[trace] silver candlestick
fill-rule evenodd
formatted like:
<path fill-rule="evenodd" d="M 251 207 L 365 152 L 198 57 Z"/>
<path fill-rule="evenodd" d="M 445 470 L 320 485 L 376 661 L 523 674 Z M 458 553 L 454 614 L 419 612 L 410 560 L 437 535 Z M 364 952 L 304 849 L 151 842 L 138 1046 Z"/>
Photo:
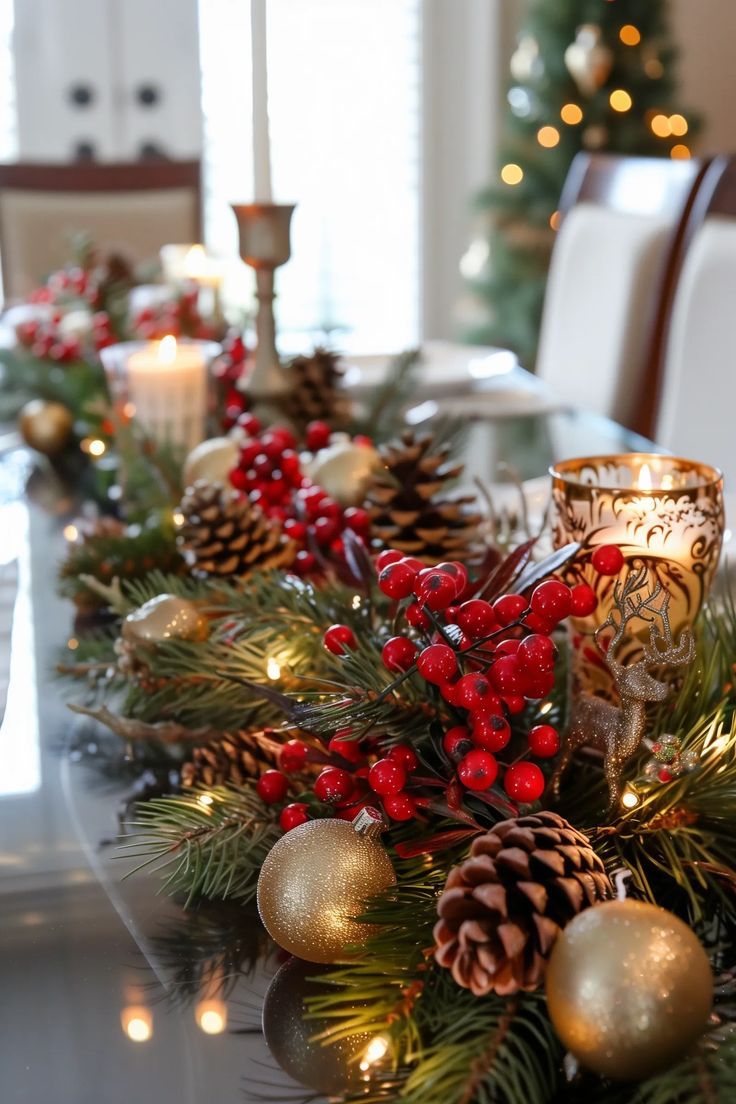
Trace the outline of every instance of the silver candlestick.
<path fill-rule="evenodd" d="M 247 382 L 247 389 L 258 403 L 281 397 L 289 387 L 277 352 L 274 313 L 274 269 L 290 260 L 290 224 L 294 206 L 261 203 L 231 205 L 238 223 L 241 259 L 255 270 L 257 299 L 255 364 Z"/>

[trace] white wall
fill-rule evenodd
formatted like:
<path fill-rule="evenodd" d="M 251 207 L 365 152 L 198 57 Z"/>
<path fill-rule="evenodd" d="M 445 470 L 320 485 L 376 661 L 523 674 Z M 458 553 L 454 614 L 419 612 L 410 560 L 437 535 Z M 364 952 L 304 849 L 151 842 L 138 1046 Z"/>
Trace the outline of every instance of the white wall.
<path fill-rule="evenodd" d="M 736 152 L 736 66 L 734 62 L 734 44 L 736 40 L 736 0 L 672 0 L 672 22 L 677 43 L 681 51 L 680 72 L 682 83 L 682 103 L 703 115 L 704 128 L 698 140 L 698 148 L 705 151 L 722 152 Z"/>

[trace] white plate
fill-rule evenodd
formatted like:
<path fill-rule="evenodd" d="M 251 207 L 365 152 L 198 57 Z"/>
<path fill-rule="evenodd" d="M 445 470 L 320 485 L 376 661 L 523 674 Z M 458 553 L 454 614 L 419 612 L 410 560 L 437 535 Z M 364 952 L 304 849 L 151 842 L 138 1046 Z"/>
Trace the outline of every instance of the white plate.
<path fill-rule="evenodd" d="M 462 345 L 444 341 L 426 341 L 421 349 L 421 362 L 416 369 L 417 393 L 423 398 L 460 394 L 473 391 L 489 380 L 498 380 L 513 375 L 519 366 L 515 355 L 507 350 L 490 347 Z M 343 385 L 356 397 L 360 397 L 384 382 L 393 357 L 388 355 L 349 356 Z"/>

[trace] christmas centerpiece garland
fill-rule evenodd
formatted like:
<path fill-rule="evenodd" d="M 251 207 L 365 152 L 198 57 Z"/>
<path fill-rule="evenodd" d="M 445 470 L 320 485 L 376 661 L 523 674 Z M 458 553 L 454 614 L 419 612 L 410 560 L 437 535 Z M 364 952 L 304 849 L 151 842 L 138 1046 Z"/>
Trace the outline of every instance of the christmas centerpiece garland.
<path fill-rule="evenodd" d="M 672 639 L 666 594 L 612 545 L 596 549 L 592 567 L 612 582 L 598 643 L 620 693 L 619 705 L 597 699 L 570 701 L 563 663 L 565 619 L 590 616 L 599 600 L 588 584 L 567 585 L 562 575 L 588 550 L 572 544 L 536 561 L 531 540 L 502 555 L 490 542 L 473 501 L 446 492 L 446 481 L 461 475 L 448 450 L 412 433 L 381 449 L 312 421 L 301 442 L 293 428 L 267 427 L 241 412 L 228 437 L 188 459 L 190 483 L 176 508 L 168 548 L 178 555 L 176 574 L 151 568 L 123 579 L 95 554 L 111 534 L 85 535 L 85 588 L 111 609 L 111 630 L 79 644 L 66 672 L 86 680 L 86 692 L 74 707 L 124 737 L 139 764 L 165 763 L 166 789 L 137 803 L 126 849 L 191 903 L 211 899 L 257 906 L 274 941 L 313 966 L 283 966 L 265 1000 L 267 1042 L 286 1069 L 315 1091 L 352 1099 L 430 1104 L 567 1099 L 671 1101 L 726 1098 L 736 1087 L 731 965 L 736 927 L 736 732 L 732 672 L 736 619 L 729 597 L 718 599 L 694 628 Z M 649 650 L 618 662 L 620 640 L 643 625 L 651 630 Z M 63 573 L 68 583 L 81 552 L 75 544 Z M 290 1046 L 284 1024 L 307 1025 Z"/>

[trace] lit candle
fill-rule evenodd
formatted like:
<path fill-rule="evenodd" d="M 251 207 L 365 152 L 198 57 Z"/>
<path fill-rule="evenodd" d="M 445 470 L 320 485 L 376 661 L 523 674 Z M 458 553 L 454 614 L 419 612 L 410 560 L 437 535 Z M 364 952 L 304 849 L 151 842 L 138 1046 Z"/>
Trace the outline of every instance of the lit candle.
<path fill-rule="evenodd" d="M 272 199 L 268 104 L 267 26 L 266 0 L 251 0 L 252 101 L 254 179 L 254 198 L 257 203 L 270 203 Z"/>
<path fill-rule="evenodd" d="M 159 341 L 154 341 L 131 353 L 127 362 L 127 391 L 138 421 L 156 439 L 191 448 L 204 439 L 207 407 L 207 369 L 203 346 L 198 343 L 179 343 L 170 335 Z"/>

